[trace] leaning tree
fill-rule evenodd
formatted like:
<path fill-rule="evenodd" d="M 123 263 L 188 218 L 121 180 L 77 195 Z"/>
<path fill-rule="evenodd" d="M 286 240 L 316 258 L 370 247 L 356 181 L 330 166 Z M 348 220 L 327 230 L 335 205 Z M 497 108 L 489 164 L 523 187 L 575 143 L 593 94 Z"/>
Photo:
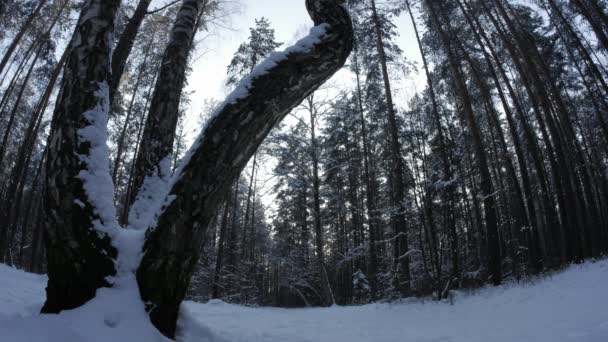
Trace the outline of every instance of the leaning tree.
<path fill-rule="evenodd" d="M 48 260 L 48 274 L 47 299 L 42 311 L 52 313 L 81 306 L 94 297 L 97 288 L 112 287 L 112 275 L 136 272 L 141 298 L 146 304 L 152 322 L 165 336 L 174 337 L 179 306 L 183 299 L 200 252 L 201 241 L 226 192 L 270 130 L 290 111 L 342 67 L 352 48 L 352 26 L 342 0 L 306 0 L 306 6 L 315 26 L 310 35 L 283 52 L 273 54 L 244 80 L 217 111 L 198 138 L 173 178 L 167 182 L 167 192 L 159 192 L 159 210 L 145 227 L 120 226 L 116 218 L 106 142 L 109 105 L 109 84 L 111 80 L 111 37 L 120 0 L 86 0 L 70 44 L 62 83 L 53 118 L 46 165 L 45 225 Z M 139 228 L 146 229 L 142 257 L 123 243 L 125 232 Z"/>

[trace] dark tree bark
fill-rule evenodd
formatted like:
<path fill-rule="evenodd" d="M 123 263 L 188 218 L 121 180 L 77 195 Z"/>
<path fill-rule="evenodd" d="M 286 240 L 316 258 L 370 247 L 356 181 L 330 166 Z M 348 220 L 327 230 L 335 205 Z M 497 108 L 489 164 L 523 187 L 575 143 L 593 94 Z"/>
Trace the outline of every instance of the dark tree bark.
<path fill-rule="evenodd" d="M 269 131 L 292 109 L 342 67 L 352 48 L 352 26 L 347 12 L 339 0 L 307 0 L 306 5 L 315 25 L 328 24 L 322 26 L 326 31 L 311 48 L 297 48 L 287 52 L 284 59 L 279 60 L 264 73 L 253 77 L 246 96 L 228 101 L 211 121 L 200 138 L 172 188 L 171 195 L 175 196 L 159 218 L 156 229 L 150 229 L 144 248 L 145 255 L 136 274 L 142 298 L 148 305 L 152 322 L 165 335 L 174 337 L 179 306 L 184 297 L 193 269 L 198 257 L 203 236 L 228 188 L 234 181 Z"/>
<path fill-rule="evenodd" d="M 358 60 L 357 51 L 355 45 L 355 51 L 353 55 L 353 63 L 355 68 L 357 99 L 357 106 L 361 128 L 361 133 L 363 149 L 364 175 L 365 180 L 366 202 L 366 206 L 368 214 L 369 246 L 369 253 L 367 275 L 369 280 L 371 301 L 375 301 L 377 296 L 377 280 L 378 260 L 376 247 L 377 215 L 377 211 L 375 205 L 375 191 L 372 168 L 370 164 L 370 152 L 367 126 L 363 106 L 363 97 L 360 78 L 360 70 Z"/>
<path fill-rule="evenodd" d="M 417 26 L 409 1 L 406 0 L 406 6 L 413 26 L 419 49 L 421 54 L 431 101 L 432 109 L 432 118 L 437 130 L 437 134 L 440 147 L 439 152 L 442 166 L 443 176 L 443 182 L 452 182 L 453 175 L 448 154 L 445 134 L 441 123 L 434 85 L 431 77 L 425 52 L 422 45 Z M 449 188 L 444 190 L 445 196 L 444 200 L 448 203 L 445 215 L 447 221 L 450 243 L 452 266 L 452 277 L 456 278 L 459 277 L 458 238 L 456 228 L 456 220 L 454 220 L 453 205 L 454 191 L 450 185 Z M 435 248 L 431 246 L 431 251 L 435 256 L 435 263 L 439 264 Z"/>
<path fill-rule="evenodd" d="M 124 204 L 129 208 L 134 202 L 138 195 L 145 193 L 147 189 L 142 187 L 146 178 L 156 176 L 162 179 L 167 178 L 170 174 L 171 170 L 167 164 L 166 159 L 171 155 L 174 143 L 176 127 L 179 115 L 179 106 L 189 54 L 197 27 L 198 18 L 207 0 L 184 0 L 182 6 L 177 15 L 168 45 L 165 50 L 162 60 L 159 73 L 152 97 L 150 107 L 138 153 L 136 157 L 134 174 L 132 182 L 133 190 Z"/>
<path fill-rule="evenodd" d="M 211 298 L 219 298 L 220 285 L 219 284 L 223 265 L 224 249 L 225 240 L 230 202 L 229 200 L 225 201 L 223 213 L 222 218 L 220 225 L 220 229 L 218 243 L 216 259 L 216 263 L 214 273 L 212 287 L 212 291 Z"/>
<path fill-rule="evenodd" d="M 46 213 L 46 240 L 48 263 L 48 273 L 47 298 L 41 312 L 52 313 L 77 307 L 94 297 L 98 287 L 110 286 L 105 277 L 115 274 L 113 259 L 117 252 L 111 245 L 109 236 L 97 230 L 93 221 L 101 220 L 102 224 L 106 224 L 92 200 L 85 191 L 84 181 L 79 176 L 81 171 L 87 171 L 89 166 L 82 160 L 89 157 L 93 147 L 90 141 L 79 136 L 79 131 L 94 124 L 94 120 L 102 120 L 108 105 L 105 92 L 110 76 L 110 57 L 111 39 L 116 12 L 120 4 L 120 0 L 89 0 L 84 3 L 70 46 L 63 79 L 52 122 L 46 167 L 45 209 Z M 97 109 L 101 110 L 95 118 L 84 113 Z"/>
<path fill-rule="evenodd" d="M 7 147 L 8 141 L 11 134 L 13 124 L 24 93 L 27 88 L 31 74 L 38 61 L 41 51 L 40 47 L 36 52 L 31 63 L 27 73 L 22 81 L 20 89 L 16 96 L 15 101 L 11 110 L 5 131 L 3 135 L 2 141 L 0 144 L 0 168 L 2 165 L 4 160 L 5 154 Z"/>
<path fill-rule="evenodd" d="M 448 60 L 456 92 L 460 102 L 461 110 L 470 135 L 475 154 L 475 158 L 480 175 L 480 188 L 482 192 L 487 236 L 487 250 L 489 254 L 489 270 L 492 277 L 493 284 L 499 285 L 502 279 L 501 262 L 501 256 L 498 229 L 496 215 L 496 204 L 493 184 L 484 144 L 482 139 L 481 132 L 473 111 L 471 99 L 460 64 L 452 47 L 452 43 L 442 26 L 434 4 L 429 0 L 426 3 L 430 13 L 431 20 L 441 38 L 443 46 L 448 56 Z"/>
<path fill-rule="evenodd" d="M 34 112 L 30 118 L 25 136 L 17 154 L 17 158 L 10 177 L 4 199 L 5 212 L 0 215 L 8 215 L 5 221 L 10 230 L 13 226 L 18 218 L 21 207 L 18 203 L 19 201 L 13 199 L 19 199 L 22 197 L 26 181 L 27 171 L 31 159 L 42 122 L 43 114 L 47 107 L 51 95 L 56 86 L 57 80 L 62 69 L 66 58 L 68 54 L 66 50 L 50 76 L 49 82 L 36 107 Z"/>
<path fill-rule="evenodd" d="M 113 101 L 123 73 L 125 69 L 127 60 L 131 52 L 136 37 L 140 27 L 147 13 L 151 0 L 140 0 L 133 14 L 127 23 L 117 43 L 112 55 L 112 63 L 111 67 L 112 73 L 112 78 L 109 84 L 110 99 Z"/>
<path fill-rule="evenodd" d="M 511 109 L 504 93 L 497 74 L 489 54 L 484 48 L 485 45 L 493 56 L 494 60 L 498 63 L 499 59 L 494 50 L 491 43 L 477 18 L 471 15 L 470 7 L 459 0 L 458 4 L 473 32 L 478 43 L 482 49 L 483 55 L 500 98 L 504 110 L 517 158 L 523 186 L 523 196 L 519 194 L 520 197 L 525 198 L 525 203 L 527 207 L 527 221 L 531 226 L 527 231 L 529 244 L 528 248 L 530 265 L 533 272 L 537 272 L 541 270 L 542 266 L 541 259 L 539 255 L 539 227 L 537 221 L 536 205 L 534 203 L 531 181 L 528 171 L 528 165 L 522 145 L 517 130 L 517 126 Z M 511 177 L 517 182 L 513 168 L 510 169 Z M 494 118 L 498 129 L 501 127 Z M 506 81 L 506 76 L 502 70 L 503 76 Z M 517 103 L 517 99 L 513 98 L 514 103 Z M 522 191 L 518 189 L 518 193 Z"/>

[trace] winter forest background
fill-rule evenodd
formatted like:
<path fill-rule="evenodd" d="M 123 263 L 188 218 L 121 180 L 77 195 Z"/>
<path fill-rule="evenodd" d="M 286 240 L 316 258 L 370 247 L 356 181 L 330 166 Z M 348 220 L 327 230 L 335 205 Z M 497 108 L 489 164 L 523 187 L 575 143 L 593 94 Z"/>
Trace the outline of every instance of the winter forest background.
<path fill-rule="evenodd" d="M 197 242 L 185 268 L 177 277 L 188 287 L 186 297 L 200 302 L 215 299 L 246 305 L 292 307 L 361 304 L 413 296 L 448 297 L 452 290 L 516 280 L 606 254 L 608 247 L 608 2 L 599 0 L 347 0 L 344 5 L 352 20 L 352 53 L 333 77 L 304 98 L 272 129 L 225 191 L 212 197 L 216 210 L 203 214 L 206 228 L 177 238 Z M 147 228 L 179 216 L 149 211 L 175 203 L 160 197 L 173 174 L 188 171 L 190 144 L 200 144 L 199 131 L 250 92 L 222 104 L 226 96 L 289 58 L 276 54 L 308 34 L 311 24 L 303 1 L 169 0 L 78 1 L 74 0 L 3 0 L 0 4 L 0 250 L 2 262 L 31 272 L 63 274 L 70 259 L 59 252 L 63 240 L 90 238 L 51 227 L 117 221 L 116 226 Z M 71 101 L 94 107 L 74 94 L 59 102 L 82 66 L 69 45 L 75 30 L 95 49 L 113 51 L 100 60 L 109 66 L 107 138 L 77 133 L 91 140 L 91 155 L 100 151 L 95 139 L 106 140 L 109 155 L 107 183 L 96 183 L 95 194 L 110 200 L 114 212 L 80 202 L 82 189 L 74 192 L 74 200 L 66 205 L 53 189 L 72 186 L 68 177 L 56 170 L 70 166 L 97 164 L 99 159 L 64 160 L 50 137 L 57 135 Z M 78 25 L 81 12 L 97 13 L 115 25 L 111 35 L 88 35 L 95 26 Z M 115 258 L 106 238 L 93 239 L 92 249 L 102 250 L 106 258 Z M 313 46 L 325 36 L 314 29 L 301 44 Z M 48 299 L 46 309 L 56 311 L 81 304 L 58 304 Z M 108 266 L 100 256 L 94 262 L 103 274 Z M 70 211 L 89 208 L 84 221 Z M 201 185 L 184 176 L 184 189 Z M 81 182 L 90 185 L 99 174 L 93 172 Z M 145 248 L 151 251 L 161 239 L 151 238 Z M 55 214 L 70 212 L 70 221 Z M 137 271 L 140 288 L 145 275 Z"/>

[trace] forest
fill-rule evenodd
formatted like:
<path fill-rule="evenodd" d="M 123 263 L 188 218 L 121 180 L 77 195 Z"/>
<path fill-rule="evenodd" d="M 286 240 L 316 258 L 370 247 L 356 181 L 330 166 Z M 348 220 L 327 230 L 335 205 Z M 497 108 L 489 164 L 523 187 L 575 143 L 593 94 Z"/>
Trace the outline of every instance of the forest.
<path fill-rule="evenodd" d="M 1 0 L 0 13 L 0 262 L 49 277 L 42 313 L 56 313 L 84 305 L 101 288 L 111 288 L 124 279 L 135 282 L 152 323 L 165 337 L 174 338 L 180 304 L 184 299 L 205 302 L 215 300 L 249 306 L 308 307 L 392 302 L 408 297 L 448 299 L 454 291 L 521 281 L 608 254 L 608 2 L 604 0 L 303 0 L 311 19 L 309 34 L 291 43 L 278 41 L 272 19 L 257 17 L 231 58 L 213 68 L 225 69 L 226 99 L 205 96 L 204 108 L 193 108 L 189 85 L 204 81 L 192 78 L 194 59 L 207 57 L 195 53 L 209 34 L 235 17 L 235 0 Z M 423 86 L 404 100 L 397 86 L 415 78 L 423 79 Z M 400 46 L 400 29 L 405 22 L 412 31 L 408 47 Z M 408 60 L 402 49 L 414 47 L 421 63 Z"/>

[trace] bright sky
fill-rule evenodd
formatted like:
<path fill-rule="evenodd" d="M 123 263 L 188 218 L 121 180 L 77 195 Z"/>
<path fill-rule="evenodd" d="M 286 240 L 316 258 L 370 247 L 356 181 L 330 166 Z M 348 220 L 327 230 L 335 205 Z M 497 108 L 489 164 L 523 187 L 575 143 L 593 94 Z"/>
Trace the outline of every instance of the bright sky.
<path fill-rule="evenodd" d="M 207 36 L 204 31 L 198 33 L 197 40 L 206 37 L 197 46 L 192 67 L 193 71 L 189 79 L 188 91 L 194 91 L 191 97 L 191 107 L 186 123 L 188 140 L 192 140 L 199 131 L 197 120 L 198 115 L 203 107 L 205 99 L 213 98 L 220 101 L 224 99 L 228 91 L 224 86 L 226 75 L 226 68 L 238 46 L 248 38 L 249 28 L 255 24 L 254 20 L 263 16 L 268 18 L 275 31 L 276 40 L 285 44 L 280 49 L 288 47 L 291 43 L 307 34 L 312 23 L 305 8 L 304 0 L 241 0 L 240 11 L 230 21 L 225 23 L 225 28 L 217 27 Z M 395 75 L 394 79 L 402 79 L 392 83 L 393 93 L 397 106 L 405 107 L 409 99 L 418 91 L 423 90 L 426 80 L 420 69 L 419 72 L 408 75 Z M 421 68 L 422 64 L 412 25 L 408 15 L 404 14 L 396 22 L 400 36 L 397 41 L 407 59 Z M 258 185 L 265 184 L 266 188 L 262 196 L 262 201 L 270 210 L 267 214 L 273 211 L 275 194 L 269 190 L 274 181 L 270 172 L 272 168 L 272 161 L 266 161 L 257 178 Z M 345 90 L 352 81 L 352 76 L 345 72 L 336 75 L 330 83 L 345 84 Z M 244 171 L 249 174 L 249 166 Z"/>
<path fill-rule="evenodd" d="M 312 23 L 305 8 L 304 0 L 240 0 L 240 13 L 233 15 L 231 21 L 224 23 L 227 28 L 215 27 L 208 36 L 203 32 L 199 32 L 197 39 L 206 38 L 198 44 L 193 67 L 193 72 L 189 79 L 188 90 L 193 91 L 191 111 L 193 115 L 200 112 L 206 98 L 214 98 L 221 101 L 228 91 L 224 86 L 226 74 L 226 68 L 238 46 L 248 38 L 249 28 L 254 25 L 254 20 L 263 16 L 269 19 L 277 40 L 284 43 L 283 48 L 287 47 L 290 43 L 306 34 Z M 403 15 L 396 21 L 400 34 L 398 42 L 408 60 L 413 61 L 421 68 L 420 56 L 409 16 Z M 425 80 L 421 72 L 410 75 L 403 81 L 393 85 L 398 105 L 405 106 L 408 99 L 419 90 L 423 89 Z M 232 0 L 236 6 L 237 1 Z"/>

